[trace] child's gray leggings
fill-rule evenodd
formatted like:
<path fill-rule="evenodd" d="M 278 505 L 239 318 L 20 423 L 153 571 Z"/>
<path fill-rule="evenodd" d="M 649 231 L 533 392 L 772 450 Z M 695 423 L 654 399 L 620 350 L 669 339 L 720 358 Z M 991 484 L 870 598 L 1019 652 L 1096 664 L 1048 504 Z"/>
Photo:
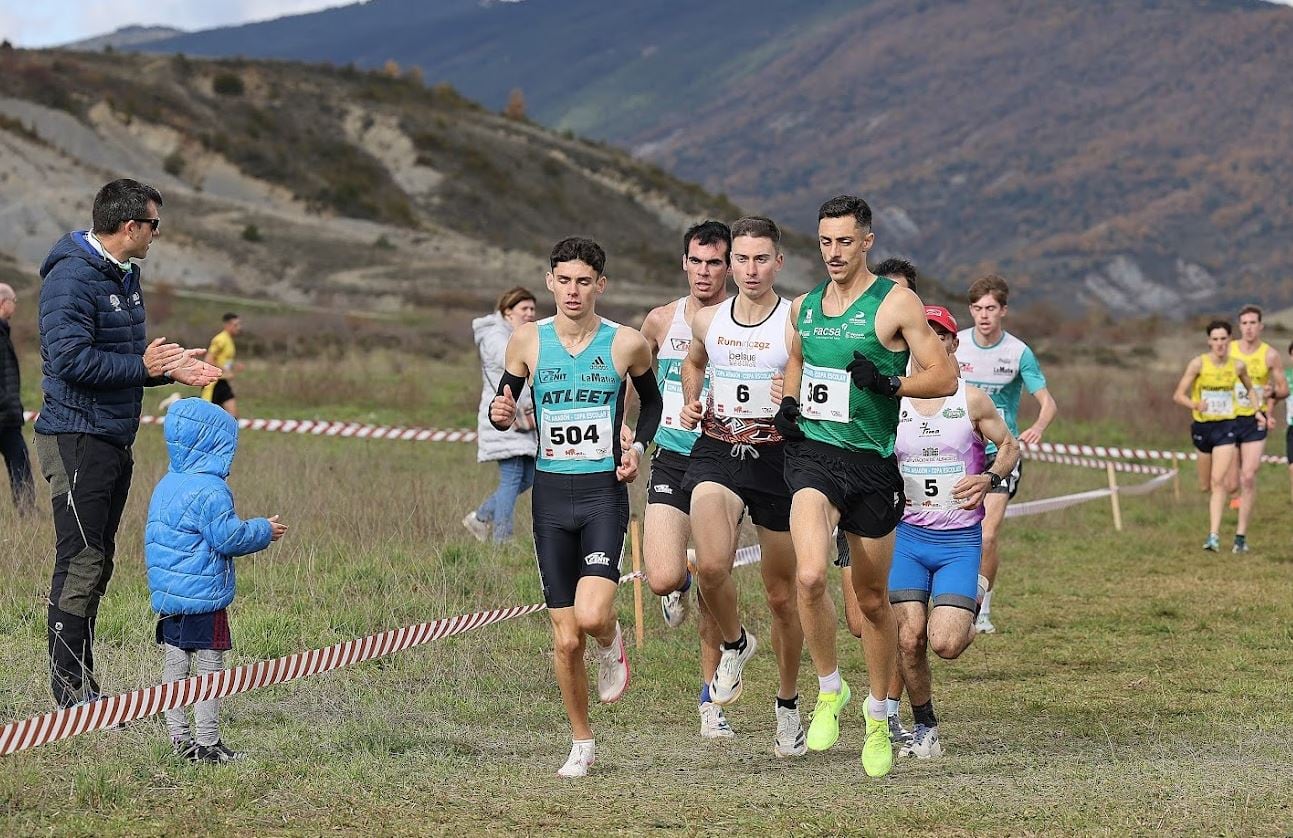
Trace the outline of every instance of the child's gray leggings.
<path fill-rule="evenodd" d="M 191 657 L 196 657 L 196 671 L 192 675 L 201 675 L 221 671 L 223 667 L 224 652 L 219 650 L 205 650 L 187 651 L 169 644 L 163 644 L 165 652 L 163 675 L 163 683 L 184 679 L 190 676 Z M 219 699 L 200 701 L 194 706 L 195 738 L 196 743 L 203 746 L 211 746 L 220 741 L 218 715 Z M 189 738 L 190 732 L 186 708 L 169 709 L 165 714 L 167 727 L 172 740 L 185 740 Z"/>

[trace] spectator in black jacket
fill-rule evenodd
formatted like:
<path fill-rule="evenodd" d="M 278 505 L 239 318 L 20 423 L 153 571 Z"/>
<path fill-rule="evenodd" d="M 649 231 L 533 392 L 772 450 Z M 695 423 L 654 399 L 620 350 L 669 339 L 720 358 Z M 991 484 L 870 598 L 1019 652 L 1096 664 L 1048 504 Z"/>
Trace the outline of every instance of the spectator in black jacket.
<path fill-rule="evenodd" d="M 11 340 L 9 322 L 15 312 L 17 301 L 15 292 L 9 285 L 0 283 L 0 453 L 5 461 L 15 505 L 21 514 L 32 510 L 34 503 L 34 490 L 27 449 L 21 433 L 24 422 L 18 359 Z"/>
<path fill-rule="evenodd" d="M 48 612 L 48 638 L 53 696 L 62 708 L 99 698 L 92 646 L 98 607 L 113 571 L 116 535 L 130 486 L 133 463 L 131 447 L 139 425 L 143 387 L 175 382 L 201 387 L 220 377 L 220 370 L 198 359 L 204 349 L 185 349 L 160 337 L 147 340 L 139 267 L 131 261 L 144 258 L 159 232 L 162 197 L 154 188 L 124 178 L 105 185 L 94 198 L 93 230 L 68 233 L 55 244 L 41 269 L 39 324 L 43 370 L 44 404 L 35 425 L 35 444 L 42 473 L 51 486 L 56 543 Z"/>

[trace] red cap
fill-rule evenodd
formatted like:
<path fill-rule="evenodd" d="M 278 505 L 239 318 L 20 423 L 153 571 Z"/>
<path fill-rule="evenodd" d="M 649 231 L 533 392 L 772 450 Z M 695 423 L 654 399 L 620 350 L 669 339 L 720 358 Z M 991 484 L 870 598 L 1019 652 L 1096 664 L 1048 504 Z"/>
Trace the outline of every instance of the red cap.
<path fill-rule="evenodd" d="M 956 334 L 958 330 L 957 324 L 955 319 L 951 312 L 946 308 L 941 306 L 925 306 L 925 315 L 928 322 L 939 325 L 952 334 Z"/>

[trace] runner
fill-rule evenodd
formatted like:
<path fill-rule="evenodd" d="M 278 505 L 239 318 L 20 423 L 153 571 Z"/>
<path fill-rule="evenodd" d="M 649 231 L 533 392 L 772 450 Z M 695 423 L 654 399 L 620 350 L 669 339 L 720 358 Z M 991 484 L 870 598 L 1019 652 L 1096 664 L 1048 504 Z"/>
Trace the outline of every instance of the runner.
<path fill-rule="evenodd" d="M 1289 464 L 1290 486 L 1290 497 L 1293 501 L 1293 399 L 1285 404 L 1286 416 L 1286 458 Z M 1288 352 L 1290 356 L 1290 366 L 1285 368 L 1284 374 L 1286 382 L 1286 388 L 1293 390 L 1293 341 L 1288 346 Z"/>
<path fill-rule="evenodd" d="M 943 399 L 902 399 L 896 446 L 897 463 L 903 476 L 906 501 L 902 522 L 898 524 L 893 563 L 889 577 L 889 597 L 898 623 L 899 668 L 911 699 L 915 724 L 909 741 L 899 750 L 900 755 L 930 758 L 943 754 L 934 710 L 927 647 L 931 646 L 942 659 L 955 659 L 968 647 L 975 635 L 973 624 L 978 601 L 986 591 L 987 580 L 979 574 L 984 496 L 1007 477 L 1019 456 L 1019 447 L 988 395 L 961 381 L 955 394 Z M 924 313 L 954 364 L 958 342 L 956 320 L 945 307 L 927 306 Z M 993 469 L 986 468 L 985 440 L 998 446 Z"/>
<path fill-rule="evenodd" d="M 836 528 L 836 540 L 838 556 L 835 564 L 841 568 L 841 579 L 846 625 L 855 638 L 861 639 L 864 620 L 853 586 L 847 537 L 842 529 Z M 891 738 L 895 744 L 905 745 L 911 738 L 911 733 L 900 724 L 899 717 L 903 682 L 900 670 L 896 668 L 888 691 L 887 706 Z M 874 268 L 874 275 L 891 279 L 898 285 L 917 293 L 918 272 L 913 262 L 900 258 L 891 258 L 882 262 Z"/>
<path fill-rule="evenodd" d="M 203 389 L 202 398 L 221 407 L 236 418 L 238 417 L 237 401 L 230 382 L 236 373 L 242 370 L 242 364 L 235 362 L 236 349 L 234 340 L 241 332 L 241 320 L 237 314 L 231 312 L 223 314 L 222 323 L 222 330 L 212 338 L 205 357 L 208 363 L 220 368 L 224 371 L 221 378 Z"/>
<path fill-rule="evenodd" d="M 743 692 L 742 669 L 757 648 L 756 638 L 743 627 L 731 572 L 742 509 L 747 509 L 757 532 L 762 556 L 760 566 L 772 619 L 772 642 L 780 675 L 775 707 L 774 753 L 779 757 L 799 756 L 807 752 L 798 704 L 797 680 L 803 643 L 795 599 L 795 556 L 789 532 L 790 495 L 782 475 L 784 441 L 772 422 L 777 408 L 772 397 L 773 380 L 780 377 L 786 365 L 790 305 L 772 288 L 783 265 L 779 228 L 766 217 L 745 217 L 732 224 L 732 270 L 739 294 L 730 301 L 701 310 L 693 317 L 693 336 L 682 372 L 684 402 L 682 425 L 692 429 L 703 419 L 703 432 L 694 446 L 683 487 L 692 493 L 691 512 L 701 590 L 717 623 L 722 640 L 720 661 L 710 685 L 710 701 L 721 706 L 735 702 Z M 705 373 L 712 361 L 711 390 L 703 408 L 700 399 Z"/>
<path fill-rule="evenodd" d="M 1256 397 L 1244 363 L 1229 354 L 1231 327 L 1227 321 L 1213 320 L 1206 329 L 1210 351 L 1192 359 L 1179 382 L 1173 397 L 1176 403 L 1191 410 L 1194 422 L 1191 429 L 1194 446 L 1202 454 L 1211 455 L 1211 485 L 1209 533 L 1203 549 L 1214 552 L 1219 551 L 1219 529 L 1228 494 L 1225 484 L 1226 475 L 1236 451 L 1235 417 L 1237 388 L 1241 382 L 1247 396 L 1255 401 Z"/>
<path fill-rule="evenodd" d="M 863 766 L 869 776 L 882 776 L 890 770 L 893 758 L 885 701 L 896 664 L 896 628 L 886 590 L 895 529 L 902 512 L 902 483 L 893 454 L 900 394 L 933 398 L 955 391 L 956 373 L 924 318 L 923 307 L 914 293 L 868 271 L 865 257 L 874 242 L 870 207 L 860 198 L 842 195 L 825 203 L 819 211 L 819 245 L 830 279 L 796 300 L 791 311 L 796 325 L 784 382 L 785 393 L 799 393 L 804 405 L 788 394 L 782 399 L 775 425 L 789 441 L 784 472 L 793 496 L 791 527 L 796 558 L 799 612 L 819 683 L 819 694 L 808 736 L 808 748 L 825 751 L 839 739 L 838 717 L 852 695 L 837 666 L 835 607 L 826 592 L 826 573 L 832 550 L 832 530 L 838 525 L 847 532 L 853 562 L 852 579 L 864 620 L 862 640 L 872 695 L 867 708 Z M 907 369 L 910 348 L 919 365 L 914 375 L 900 377 Z"/>
<path fill-rule="evenodd" d="M 1239 339 L 1230 342 L 1229 355 L 1244 363 L 1257 395 L 1257 402 L 1250 402 L 1242 389 L 1236 389 L 1236 413 L 1235 426 L 1237 453 L 1227 473 L 1227 489 L 1230 494 L 1239 493 L 1238 522 L 1232 553 L 1248 552 L 1247 532 L 1256 498 L 1256 477 L 1260 467 L 1268 431 L 1273 425 L 1273 408 L 1277 401 L 1288 397 L 1288 388 L 1283 373 L 1283 363 L 1278 351 L 1260 339 L 1263 329 L 1262 310 L 1254 304 L 1242 308 L 1239 315 Z"/>
<path fill-rule="evenodd" d="M 680 416 L 683 405 L 681 367 L 691 344 L 693 316 L 701 309 L 727 299 L 731 233 L 726 225 L 716 221 L 707 221 L 692 227 L 684 234 L 683 269 L 688 279 L 690 294 L 650 311 L 640 329 L 658 359 L 657 378 L 662 390 L 664 410 L 652 458 L 643 531 L 643 550 L 648 584 L 659 597 L 665 624 L 675 629 L 686 620 L 693 578 L 688 566 L 691 496 L 682 486 L 691 451 L 700 430 L 682 428 Z M 734 735 L 721 707 L 710 700 L 709 686 L 719 662 L 719 631 L 697 587 L 700 604 L 698 618 L 700 638 L 701 684 L 698 704 L 701 736 L 709 739 L 728 738 Z"/>
<path fill-rule="evenodd" d="M 1002 322 L 1007 314 L 1008 286 L 1005 280 L 994 274 L 976 280 L 969 289 L 968 298 L 974 327 L 960 331 L 958 356 L 961 373 L 966 382 L 986 392 L 997 406 L 1012 434 L 1024 445 L 1037 445 L 1056 415 L 1057 406 L 1047 387 L 1045 378 L 1031 348 L 1021 340 L 1003 329 Z M 1022 457 L 1006 481 L 991 493 L 984 503 L 982 573 L 988 580 L 989 588 L 976 621 L 976 632 L 992 634 L 996 630 L 989 616 L 999 564 L 999 537 L 1008 503 L 1017 493 L 1022 475 Z M 1020 434 L 1017 419 L 1022 390 L 1025 386 L 1039 404 L 1039 416 L 1034 424 Z M 992 467 L 996 447 L 987 443 L 988 468 Z"/>
<path fill-rule="evenodd" d="M 557 774 L 564 777 L 584 777 L 595 760 L 595 743 L 588 719 L 587 677 L 584 663 L 585 635 L 597 641 L 599 698 L 608 704 L 621 698 L 631 675 L 614 609 L 623 539 L 629 516 L 627 484 L 636 478 L 641 455 L 657 430 L 662 406 L 648 344 L 638 331 L 598 317 L 595 303 L 606 287 L 604 250 L 590 239 L 566 238 L 552 249 L 546 283 L 556 302 L 557 314 L 542 321 L 518 326 L 508 343 L 506 367 L 490 410 L 490 420 L 498 429 L 510 428 L 515 418 L 516 400 L 528 378 L 532 387 L 539 435 L 533 503 L 535 549 L 543 591 L 554 632 L 556 675 L 573 732 L 572 752 Z M 618 430 L 623 420 L 626 377 L 631 378 L 641 403 L 634 444 L 621 447 Z"/>

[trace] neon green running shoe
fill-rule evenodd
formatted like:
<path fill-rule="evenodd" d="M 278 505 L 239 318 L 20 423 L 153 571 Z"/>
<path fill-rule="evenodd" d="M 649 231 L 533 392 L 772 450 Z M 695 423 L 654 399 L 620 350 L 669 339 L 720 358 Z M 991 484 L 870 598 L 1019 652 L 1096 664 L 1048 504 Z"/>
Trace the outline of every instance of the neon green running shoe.
<path fill-rule="evenodd" d="M 841 690 L 837 692 L 820 692 L 807 735 L 807 745 L 810 750 L 825 751 L 834 745 L 839 737 L 839 715 L 851 699 L 851 691 L 847 683 L 841 679 Z"/>
<path fill-rule="evenodd" d="M 882 777 L 890 772 L 893 761 L 893 754 L 888 719 L 872 719 L 867 713 L 866 724 L 866 737 L 862 752 L 862 760 L 865 773 L 871 777 Z"/>

